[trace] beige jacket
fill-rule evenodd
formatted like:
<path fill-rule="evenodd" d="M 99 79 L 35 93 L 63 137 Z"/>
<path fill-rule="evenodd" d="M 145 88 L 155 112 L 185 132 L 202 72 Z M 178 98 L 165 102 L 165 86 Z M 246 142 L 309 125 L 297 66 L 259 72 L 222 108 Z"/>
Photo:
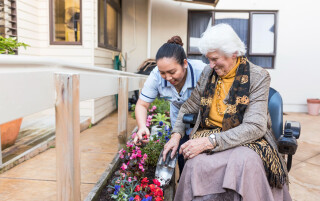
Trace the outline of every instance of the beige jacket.
<path fill-rule="evenodd" d="M 236 127 L 220 133 L 216 135 L 217 145 L 213 151 L 223 151 L 258 139 L 264 136 L 269 143 L 278 151 L 275 140 L 272 133 L 271 122 L 268 112 L 268 98 L 270 83 L 270 77 L 268 72 L 262 68 L 249 62 L 250 68 L 250 81 L 249 98 L 250 102 L 246 109 L 242 124 Z M 185 126 L 182 120 L 184 114 L 191 113 L 198 113 L 198 117 L 195 125 L 190 135 L 191 137 L 198 129 L 201 121 L 200 104 L 201 95 L 205 89 L 206 84 L 210 74 L 211 74 L 212 70 L 208 65 L 203 71 L 196 87 L 187 101 L 182 106 L 173 129 L 173 133 L 178 133 L 184 137 L 185 131 Z M 224 101 L 225 103 L 229 96 L 228 94 Z"/>

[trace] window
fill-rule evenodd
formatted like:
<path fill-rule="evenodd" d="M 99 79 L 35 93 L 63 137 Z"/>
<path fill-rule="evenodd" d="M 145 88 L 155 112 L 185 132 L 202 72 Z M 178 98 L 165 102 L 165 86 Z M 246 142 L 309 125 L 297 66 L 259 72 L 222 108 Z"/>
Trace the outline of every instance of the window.
<path fill-rule="evenodd" d="M 121 14 L 120 0 L 98 0 L 98 46 L 101 47 L 119 51 L 120 49 L 120 36 L 121 32 L 120 28 Z"/>
<path fill-rule="evenodd" d="M 0 0 L 0 35 L 4 37 L 17 37 L 17 26 L 16 7 L 16 1 L 10 0 Z"/>
<path fill-rule="evenodd" d="M 81 11 L 81 0 L 63 0 L 65 1 L 57 0 L 50 0 L 50 44 L 59 45 L 81 45 L 82 38 Z"/>
<path fill-rule="evenodd" d="M 264 68 L 274 68 L 274 62 L 276 54 L 276 24 L 277 12 L 275 11 L 270 12 L 252 11 L 189 11 L 188 30 L 188 46 L 187 50 L 188 54 L 188 58 L 195 59 L 200 59 L 207 63 L 209 63 L 204 56 L 203 57 L 197 47 L 197 42 L 200 38 L 202 33 L 209 27 L 221 23 L 227 23 L 233 28 L 240 38 L 245 44 L 247 48 L 247 53 L 246 55 L 250 61 Z"/>

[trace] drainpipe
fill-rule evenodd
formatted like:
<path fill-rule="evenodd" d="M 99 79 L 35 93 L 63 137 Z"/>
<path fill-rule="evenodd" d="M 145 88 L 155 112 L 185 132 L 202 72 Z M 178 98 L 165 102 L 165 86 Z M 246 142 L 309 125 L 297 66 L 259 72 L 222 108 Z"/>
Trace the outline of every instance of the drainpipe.
<path fill-rule="evenodd" d="M 151 25 L 152 15 L 151 17 L 152 13 L 152 0 L 148 0 L 148 34 L 147 49 L 147 58 L 150 58 L 151 52 Z"/>

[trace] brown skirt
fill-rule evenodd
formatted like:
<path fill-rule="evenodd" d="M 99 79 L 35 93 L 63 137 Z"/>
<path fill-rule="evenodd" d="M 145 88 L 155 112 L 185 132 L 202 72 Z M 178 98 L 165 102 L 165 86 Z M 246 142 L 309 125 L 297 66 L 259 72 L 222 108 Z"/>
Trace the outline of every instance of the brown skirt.
<path fill-rule="evenodd" d="M 254 151 L 249 148 L 240 146 L 235 148 L 209 155 L 204 153 L 199 155 L 194 158 L 187 161 L 184 167 L 175 196 L 175 201 L 186 201 L 215 200 L 217 201 L 222 200 L 226 201 L 231 200 L 236 200 L 251 201 L 255 200 L 264 201 L 292 201 L 287 187 L 285 184 L 282 189 L 276 188 L 271 188 L 268 182 L 262 161 L 258 155 Z"/>

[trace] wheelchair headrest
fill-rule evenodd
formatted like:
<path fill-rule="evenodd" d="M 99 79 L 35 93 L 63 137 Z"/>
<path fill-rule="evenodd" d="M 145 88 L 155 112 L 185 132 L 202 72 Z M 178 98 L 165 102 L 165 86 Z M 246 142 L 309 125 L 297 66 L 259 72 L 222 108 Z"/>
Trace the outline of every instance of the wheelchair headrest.
<path fill-rule="evenodd" d="M 276 139 L 278 139 L 283 133 L 283 104 L 281 96 L 276 90 L 270 87 L 269 93 L 268 104 L 268 109 L 271 117 L 272 125 L 272 129 Z"/>

